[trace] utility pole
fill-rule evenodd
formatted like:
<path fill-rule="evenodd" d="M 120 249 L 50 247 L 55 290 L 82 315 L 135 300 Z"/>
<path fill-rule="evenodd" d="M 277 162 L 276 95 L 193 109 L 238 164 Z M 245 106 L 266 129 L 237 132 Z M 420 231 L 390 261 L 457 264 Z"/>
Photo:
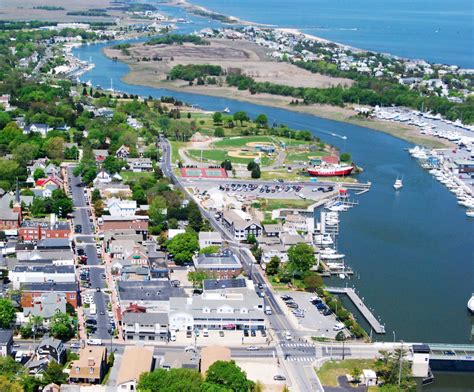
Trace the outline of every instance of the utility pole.
<path fill-rule="evenodd" d="M 398 386 L 400 390 L 401 380 L 402 370 L 403 352 L 403 341 L 401 341 L 400 353 L 399 364 L 399 369 Z"/>

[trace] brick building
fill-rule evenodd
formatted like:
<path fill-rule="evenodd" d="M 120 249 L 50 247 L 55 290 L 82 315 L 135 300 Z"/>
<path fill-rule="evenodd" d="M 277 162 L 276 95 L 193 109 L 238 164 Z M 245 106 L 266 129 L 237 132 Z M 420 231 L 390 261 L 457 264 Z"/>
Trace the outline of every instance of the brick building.
<path fill-rule="evenodd" d="M 38 283 L 25 283 L 21 284 L 21 294 L 22 292 L 21 304 L 23 308 L 33 307 L 35 297 L 39 297 L 45 293 L 54 292 L 64 294 L 66 298 L 66 302 L 68 303 L 76 309 L 80 303 L 79 298 L 79 287 L 77 282 L 60 282 L 56 283 L 52 282 L 42 282 Z"/>
<path fill-rule="evenodd" d="M 52 216 L 50 220 L 24 220 L 18 230 L 19 239 L 26 241 L 37 241 L 46 238 L 69 238 L 71 233 L 70 225 L 68 221 L 56 221 L 55 216 Z"/>

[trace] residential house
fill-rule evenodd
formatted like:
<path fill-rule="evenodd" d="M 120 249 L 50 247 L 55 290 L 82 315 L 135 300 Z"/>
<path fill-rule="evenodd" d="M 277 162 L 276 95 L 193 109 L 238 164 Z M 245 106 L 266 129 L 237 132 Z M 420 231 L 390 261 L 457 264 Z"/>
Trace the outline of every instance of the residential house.
<path fill-rule="evenodd" d="M 64 294 L 53 292 L 48 292 L 35 297 L 32 300 L 32 307 L 23 307 L 23 314 L 26 316 L 40 316 L 44 319 L 48 320 L 58 313 L 66 313 L 66 298 Z"/>
<path fill-rule="evenodd" d="M 41 341 L 38 346 L 36 351 L 36 355 L 39 359 L 46 358 L 52 358 L 57 362 L 61 364 L 65 363 L 66 359 L 66 348 L 61 340 L 45 336 Z"/>
<path fill-rule="evenodd" d="M 120 368 L 117 375 L 116 384 L 116 391 L 136 391 L 136 386 L 139 379 L 142 374 L 153 370 L 154 366 L 154 347 L 125 346 L 125 347 L 122 357 Z"/>
<path fill-rule="evenodd" d="M 75 383 L 94 384 L 100 384 L 102 381 L 107 371 L 107 349 L 103 346 L 87 346 L 79 350 L 79 359 L 71 362 L 69 377 L 69 382 Z"/>
<path fill-rule="evenodd" d="M 37 133 L 41 134 L 42 137 L 46 137 L 47 133 L 52 129 L 46 124 L 38 123 L 34 123 L 24 127 L 23 132 L 24 134 Z"/>
<path fill-rule="evenodd" d="M 146 250 L 144 246 L 133 241 L 125 240 L 113 240 L 110 245 L 110 253 L 112 257 L 112 268 L 120 270 L 124 267 L 129 266 L 148 266 L 148 256 Z"/>
<path fill-rule="evenodd" d="M 222 224 L 237 241 L 243 241 L 247 239 L 249 235 L 253 235 L 257 237 L 261 234 L 262 228 L 260 224 L 252 219 L 250 215 L 240 210 L 232 209 L 230 210 L 225 210 L 223 214 L 222 220 Z"/>
<path fill-rule="evenodd" d="M 279 237 L 284 231 L 284 227 L 280 224 L 264 224 L 263 227 L 263 234 L 268 237 Z"/>
<path fill-rule="evenodd" d="M 128 170 L 132 171 L 133 172 L 148 172 L 153 170 L 153 166 L 152 162 L 150 158 L 128 158 L 127 161 Z"/>
<path fill-rule="evenodd" d="M 127 160 L 130 154 L 130 150 L 128 146 L 123 145 L 116 151 L 115 156 L 117 158 Z"/>
<path fill-rule="evenodd" d="M 8 356 L 12 354 L 13 340 L 13 331 L 8 329 L 0 329 L 0 357 L 4 357 Z"/>
<path fill-rule="evenodd" d="M 191 352 L 179 351 L 181 352 L 166 351 L 161 366 L 162 368 L 167 370 L 172 369 L 179 369 L 181 368 L 194 369 L 198 370 L 200 357 L 197 353 Z"/>
<path fill-rule="evenodd" d="M 32 307 L 36 298 L 52 292 L 64 296 L 65 299 L 75 310 L 80 303 L 79 298 L 79 286 L 77 282 L 52 282 L 44 281 L 46 282 L 22 283 L 20 286 L 22 296 L 21 299 L 21 305 L 23 308 Z"/>
<path fill-rule="evenodd" d="M 12 209 L 6 208 L 8 209 L 0 209 L 0 230 L 3 231 L 16 231 L 20 225 L 21 217 L 21 213 L 17 212 Z"/>
<path fill-rule="evenodd" d="M 122 314 L 122 324 L 123 336 L 126 341 L 167 341 L 169 336 L 168 323 L 168 313 L 161 313 L 150 312 L 142 313 L 134 313 L 128 312 Z"/>
<path fill-rule="evenodd" d="M 201 232 L 203 231 L 199 232 L 199 245 L 201 249 L 210 246 L 217 246 L 221 247 L 223 243 L 222 236 L 220 232 Z"/>
<path fill-rule="evenodd" d="M 307 232 L 308 228 L 306 220 L 306 217 L 300 214 L 293 214 L 285 216 L 285 220 L 283 226 L 286 231 L 301 232 Z"/>
<path fill-rule="evenodd" d="M 21 289 L 21 284 L 28 283 L 55 282 L 57 283 L 66 282 L 72 283 L 76 282 L 75 270 L 75 266 L 29 266 L 17 265 L 13 270 L 9 271 L 9 278 L 12 283 L 15 290 Z"/>
<path fill-rule="evenodd" d="M 96 163 L 101 164 L 107 157 L 109 155 L 108 150 L 100 149 L 93 149 L 92 151 L 94 155 Z"/>
<path fill-rule="evenodd" d="M 129 185 L 118 183 L 99 183 L 94 184 L 94 189 L 99 190 L 101 197 L 105 199 L 112 197 L 124 198 L 128 198 L 132 197 L 132 191 Z"/>
<path fill-rule="evenodd" d="M 109 173 L 108 174 L 105 170 L 101 170 L 93 181 L 94 187 L 99 184 L 108 184 L 112 182 L 112 178 Z"/>
<path fill-rule="evenodd" d="M 52 177 L 42 178 L 35 181 L 35 186 L 32 190 L 36 197 L 42 197 L 44 198 L 51 197 L 54 190 L 61 189 L 63 186 L 63 181 L 58 177 L 50 176 Z"/>
<path fill-rule="evenodd" d="M 211 255 L 201 254 L 193 258 L 194 265 L 196 270 L 203 270 L 212 274 L 219 278 L 224 279 L 235 277 L 241 274 L 242 270 L 242 264 L 236 255 L 230 250 L 225 250 L 220 253 Z"/>
<path fill-rule="evenodd" d="M 107 209 L 112 216 L 134 216 L 136 212 L 137 208 L 137 202 L 134 200 L 123 200 L 115 198 L 107 199 L 106 206 L 107 204 Z"/>
<path fill-rule="evenodd" d="M 11 107 L 9 100 L 10 100 L 10 95 L 8 94 L 4 94 L 0 95 L 0 105 L 5 111 L 9 111 Z"/>

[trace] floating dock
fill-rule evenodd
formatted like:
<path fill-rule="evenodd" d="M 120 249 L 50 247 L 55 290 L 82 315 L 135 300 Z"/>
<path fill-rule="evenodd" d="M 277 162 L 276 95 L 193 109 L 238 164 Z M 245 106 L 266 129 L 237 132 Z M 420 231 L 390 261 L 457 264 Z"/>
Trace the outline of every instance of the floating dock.
<path fill-rule="evenodd" d="M 337 287 L 327 287 L 326 290 L 331 293 L 336 294 L 346 294 L 353 303 L 364 317 L 370 325 L 373 331 L 378 334 L 386 334 L 385 328 L 376 318 L 363 302 L 353 288 Z"/>

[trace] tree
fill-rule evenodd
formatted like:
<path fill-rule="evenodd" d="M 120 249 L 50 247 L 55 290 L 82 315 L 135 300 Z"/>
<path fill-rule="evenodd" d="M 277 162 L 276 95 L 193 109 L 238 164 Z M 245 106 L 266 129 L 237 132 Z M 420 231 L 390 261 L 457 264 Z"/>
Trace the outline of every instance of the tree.
<path fill-rule="evenodd" d="M 12 160 L 0 159 L 0 180 L 7 182 L 10 188 L 14 182 L 18 173 L 19 168 L 19 164 L 16 161 Z"/>
<path fill-rule="evenodd" d="M 64 313 L 57 313 L 51 318 L 50 323 L 50 332 L 52 336 L 58 339 L 63 340 L 68 340 L 75 335 L 75 329 L 72 320 L 68 314 Z"/>
<path fill-rule="evenodd" d="M 350 374 L 352 378 L 354 383 L 358 384 L 360 382 L 360 378 L 362 374 L 361 369 L 357 367 L 355 367 L 351 370 Z"/>
<path fill-rule="evenodd" d="M 251 176 L 253 179 L 257 179 L 261 177 L 261 171 L 259 165 L 257 165 L 251 172 Z"/>
<path fill-rule="evenodd" d="M 260 127 L 267 127 L 268 125 L 268 117 L 264 114 L 259 114 L 255 120 L 255 123 Z"/>
<path fill-rule="evenodd" d="M 209 368 L 206 374 L 206 378 L 201 389 L 204 391 L 217 391 L 221 390 L 237 392 L 249 392 L 253 390 L 254 382 L 248 379 L 246 373 L 237 366 L 234 361 L 215 361 Z"/>
<path fill-rule="evenodd" d="M 203 270 L 195 270 L 197 271 L 192 271 L 188 273 L 188 279 L 192 282 L 194 287 L 198 288 L 202 288 L 203 284 L 203 281 L 209 279 L 215 279 L 216 275 L 207 271 Z"/>
<path fill-rule="evenodd" d="M 6 329 L 10 328 L 10 327 L 12 323 L 15 319 L 16 318 L 15 311 L 13 304 L 11 300 L 7 298 L 1 298 L 0 301 L 0 328 Z"/>
<path fill-rule="evenodd" d="M 254 170 L 258 165 L 255 161 L 251 160 L 253 161 L 250 161 L 247 165 L 247 170 L 250 171 Z"/>
<path fill-rule="evenodd" d="M 3 392 L 24 392 L 23 386 L 18 382 L 16 381 L 9 380 L 6 376 L 2 375 L 0 375 L 0 390 Z"/>
<path fill-rule="evenodd" d="M 223 119 L 223 117 L 222 113 L 218 112 L 215 112 L 213 115 L 213 121 L 215 124 L 219 124 L 222 123 Z"/>
<path fill-rule="evenodd" d="M 391 352 L 380 351 L 380 357 L 376 364 L 377 374 L 386 386 L 394 386 L 398 387 L 398 390 L 407 391 L 416 391 L 416 385 L 412 377 L 411 367 L 410 362 L 406 359 L 407 351 L 400 348 L 398 348 Z M 400 379 L 400 386 L 399 383 L 399 377 Z"/>
<path fill-rule="evenodd" d="M 231 171 L 232 169 L 232 164 L 230 160 L 227 159 L 225 160 L 221 163 L 221 168 L 225 169 L 227 171 Z"/>
<path fill-rule="evenodd" d="M 167 207 L 167 203 L 165 198 L 163 196 L 157 195 L 152 201 L 149 207 L 149 212 L 148 214 L 151 221 L 152 225 L 156 225 L 160 223 L 165 219 L 165 215 L 164 213 Z"/>
<path fill-rule="evenodd" d="M 224 129 L 221 127 L 217 127 L 214 131 L 214 135 L 215 137 L 219 137 L 221 138 L 225 136 Z"/>
<path fill-rule="evenodd" d="M 233 116 L 234 121 L 240 121 L 242 127 L 245 121 L 249 121 L 249 118 L 245 111 L 238 111 L 240 112 L 236 112 Z"/>
<path fill-rule="evenodd" d="M 157 391 L 164 392 L 174 392 L 178 391 L 195 392 L 201 392 L 202 378 L 200 374 L 195 369 L 179 368 L 169 369 L 171 370 L 159 369 L 152 372 L 144 373 L 140 376 L 137 388 L 138 392 L 153 392 Z"/>
<path fill-rule="evenodd" d="M 314 292 L 315 291 L 319 288 L 323 286 L 324 283 L 322 277 L 318 274 L 313 272 L 304 277 L 304 284 L 306 288 L 306 290 Z"/>
<path fill-rule="evenodd" d="M 108 155 L 105 159 L 103 163 L 103 167 L 109 174 L 119 173 L 125 165 L 124 161 L 112 155 Z"/>
<path fill-rule="evenodd" d="M 211 254 L 215 254 L 219 253 L 220 247 L 216 245 L 212 245 L 205 247 L 201 249 L 200 248 L 199 254 L 206 254 L 210 255 Z"/>
<path fill-rule="evenodd" d="M 300 243 L 290 247 L 288 250 L 288 265 L 290 273 L 298 272 L 302 274 L 306 273 L 315 264 L 316 260 L 314 255 L 314 251 L 313 247 L 305 243 Z"/>
<path fill-rule="evenodd" d="M 23 167 L 25 166 L 36 157 L 39 151 L 39 147 L 36 144 L 29 142 L 19 144 L 12 152 L 14 159 Z"/>
<path fill-rule="evenodd" d="M 61 137 L 53 137 L 49 139 L 44 143 L 44 148 L 48 157 L 51 159 L 63 159 L 64 149 L 64 139 Z"/>
<path fill-rule="evenodd" d="M 167 251 L 173 254 L 175 263 L 178 264 L 191 263 L 194 253 L 199 249 L 199 245 L 196 233 L 190 232 L 179 234 L 172 238 L 167 244 Z"/>
<path fill-rule="evenodd" d="M 340 160 L 343 162 L 350 162 L 351 160 L 351 155 L 348 153 L 341 153 L 340 156 Z"/>
<path fill-rule="evenodd" d="M 47 176 L 42 168 L 38 168 L 34 170 L 33 177 L 35 181 L 41 178 L 45 178 Z"/>
<path fill-rule="evenodd" d="M 188 212 L 188 219 L 189 225 L 194 231 L 198 232 L 201 230 L 203 219 L 202 221 L 202 216 L 198 206 L 194 201 L 191 201 L 188 206 L 187 208 Z"/>
<path fill-rule="evenodd" d="M 63 366 L 52 359 L 48 364 L 47 368 L 43 374 L 43 380 L 45 384 L 55 383 L 59 385 L 67 383 L 67 374 L 63 372 Z"/>
<path fill-rule="evenodd" d="M 280 259 L 278 256 L 273 256 L 270 260 L 268 264 L 267 263 L 266 268 L 265 270 L 267 275 L 275 275 L 278 273 L 280 265 L 281 260 Z"/>
<path fill-rule="evenodd" d="M 246 240 L 248 244 L 256 244 L 257 241 L 255 235 L 253 234 L 248 234 Z"/>

